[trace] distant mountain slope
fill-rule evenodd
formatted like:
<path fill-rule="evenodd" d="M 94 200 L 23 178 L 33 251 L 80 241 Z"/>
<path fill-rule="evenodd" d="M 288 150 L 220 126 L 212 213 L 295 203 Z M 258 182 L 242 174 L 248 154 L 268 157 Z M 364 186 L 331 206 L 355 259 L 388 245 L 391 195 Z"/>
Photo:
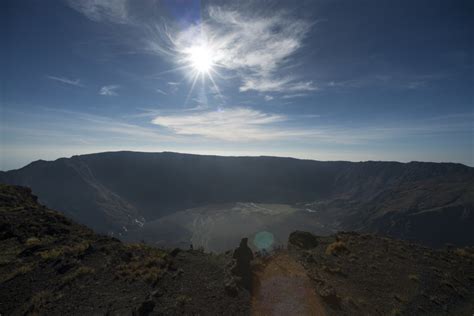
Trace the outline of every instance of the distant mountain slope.
<path fill-rule="evenodd" d="M 226 314 L 245 315 L 249 313 L 250 298 L 248 292 L 236 286 L 230 271 L 231 258 L 227 256 L 206 254 L 199 251 L 167 251 L 140 244 L 124 244 L 114 238 L 98 235 L 91 230 L 66 218 L 60 213 L 38 204 L 28 188 L 0 185 L 0 315 L 175 315 L 179 314 L 194 315 Z"/>
<path fill-rule="evenodd" d="M 82 223 L 102 232 L 120 232 L 139 228 L 144 220 L 151 221 L 181 210 L 214 204 L 240 202 L 273 203 L 293 204 L 324 201 L 330 207 L 325 209 L 338 227 L 391 233 L 406 238 L 430 239 L 427 231 L 417 236 L 418 225 L 412 225 L 428 218 L 431 227 L 437 227 L 447 218 L 455 217 L 449 223 L 454 225 L 462 220 L 469 224 L 473 222 L 473 197 L 474 169 L 460 164 L 443 163 L 353 162 L 327 162 L 270 157 L 225 157 L 167 153 L 110 152 L 64 158 L 49 162 L 37 161 L 21 169 L 0 173 L 0 182 L 31 187 L 44 204 L 61 210 Z M 439 242 L 462 242 L 466 235 L 464 231 L 459 238 L 439 237 Z"/>
<path fill-rule="evenodd" d="M 238 280 L 231 273 L 234 264 L 229 253 L 217 255 L 194 250 L 164 250 L 141 244 L 125 244 L 114 238 L 98 235 L 86 227 L 75 223 L 58 212 L 41 206 L 28 188 L 0 184 L 0 315 L 248 315 L 268 307 L 272 311 L 294 314 L 305 310 L 304 305 L 313 306 L 317 299 L 319 308 L 325 315 L 470 315 L 474 306 L 474 248 L 455 248 L 435 250 L 408 242 L 368 234 L 344 233 L 322 237 L 303 232 L 292 232 L 289 241 L 289 251 L 281 250 L 263 257 L 256 254 L 252 263 L 254 288 L 252 294 L 238 286 Z M 313 288 L 312 295 L 299 296 L 300 292 Z"/>

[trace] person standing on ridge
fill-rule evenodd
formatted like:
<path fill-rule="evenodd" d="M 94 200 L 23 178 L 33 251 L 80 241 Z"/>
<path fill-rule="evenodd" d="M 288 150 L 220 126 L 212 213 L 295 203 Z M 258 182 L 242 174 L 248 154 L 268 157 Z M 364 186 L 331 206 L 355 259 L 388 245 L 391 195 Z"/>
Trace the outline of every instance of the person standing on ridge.
<path fill-rule="evenodd" d="M 240 243 L 239 247 L 233 252 L 233 257 L 236 261 L 234 268 L 232 269 L 232 273 L 241 278 L 241 282 L 243 287 L 249 290 L 251 289 L 252 281 L 252 275 L 251 262 L 254 257 L 252 250 L 247 246 L 248 238 L 243 238 Z"/>

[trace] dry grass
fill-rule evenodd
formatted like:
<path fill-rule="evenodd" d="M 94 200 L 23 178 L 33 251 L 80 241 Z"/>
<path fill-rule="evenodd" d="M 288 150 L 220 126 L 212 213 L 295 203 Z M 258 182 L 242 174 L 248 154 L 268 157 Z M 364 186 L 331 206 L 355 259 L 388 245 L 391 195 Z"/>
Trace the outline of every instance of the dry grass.
<path fill-rule="evenodd" d="M 165 263 L 163 259 L 157 258 L 148 258 L 146 259 L 136 258 L 129 263 L 120 265 L 118 267 L 118 275 L 121 277 L 132 280 L 139 279 L 143 280 L 149 283 L 155 283 L 160 277 L 163 271 L 162 268 Z"/>
<path fill-rule="evenodd" d="M 129 244 L 125 247 L 135 253 L 129 263 L 122 264 L 117 267 L 117 275 L 120 277 L 131 280 L 141 280 L 152 284 L 157 282 L 163 273 L 163 269 L 167 264 L 165 257 L 166 257 L 167 253 L 158 249 L 142 244 Z"/>
<path fill-rule="evenodd" d="M 467 258 L 474 258 L 474 254 L 471 253 L 466 250 L 467 249 L 462 248 L 458 248 L 454 250 L 454 253 L 459 256 Z"/>
<path fill-rule="evenodd" d="M 3 282 L 10 280 L 20 275 L 23 275 L 33 270 L 34 266 L 33 264 L 26 264 L 22 265 L 11 273 L 5 275 L 4 277 L 0 278 L 0 283 Z"/>
<path fill-rule="evenodd" d="M 189 296 L 185 295 L 179 295 L 178 297 L 177 295 L 176 302 L 178 306 L 183 306 L 187 303 L 191 301 L 191 298 Z"/>
<path fill-rule="evenodd" d="M 27 239 L 25 243 L 26 245 L 26 246 L 30 247 L 34 246 L 39 245 L 41 244 L 41 240 L 39 238 L 33 237 L 31 237 Z"/>
<path fill-rule="evenodd" d="M 24 250 L 24 248 L 16 239 L 12 238 L 9 239 L 5 240 L 3 240 L 0 244 L 0 266 L 8 265 L 9 264 L 13 263 L 17 260 L 17 256 Z"/>
<path fill-rule="evenodd" d="M 32 297 L 30 301 L 32 305 L 37 306 L 39 306 L 50 300 L 52 296 L 52 293 L 49 291 L 41 291 L 32 296 Z"/>
<path fill-rule="evenodd" d="M 80 278 L 84 276 L 93 274 L 95 273 L 95 269 L 90 267 L 83 266 L 66 275 L 63 279 L 63 284 L 66 284 L 71 282 L 76 279 Z"/>
<path fill-rule="evenodd" d="M 40 291 L 33 295 L 27 303 L 22 307 L 21 314 L 28 315 L 38 315 L 42 314 L 41 311 L 47 303 L 52 301 L 53 300 L 53 296 L 52 292 L 45 290 L 44 291 Z"/>
<path fill-rule="evenodd" d="M 417 282 L 419 282 L 419 278 L 418 275 L 414 274 L 410 274 L 409 276 L 408 274 L 408 278 L 412 281 Z"/>
<path fill-rule="evenodd" d="M 47 260 L 54 260 L 60 257 L 62 257 L 66 255 L 75 256 L 79 256 L 84 253 L 85 250 L 89 248 L 90 244 L 89 242 L 85 241 L 81 242 L 73 245 L 61 246 L 40 252 L 39 253 L 42 259 Z"/>
<path fill-rule="evenodd" d="M 335 241 L 327 246 L 325 253 L 327 255 L 336 255 L 343 252 L 347 252 L 349 251 L 346 245 L 343 241 Z"/>

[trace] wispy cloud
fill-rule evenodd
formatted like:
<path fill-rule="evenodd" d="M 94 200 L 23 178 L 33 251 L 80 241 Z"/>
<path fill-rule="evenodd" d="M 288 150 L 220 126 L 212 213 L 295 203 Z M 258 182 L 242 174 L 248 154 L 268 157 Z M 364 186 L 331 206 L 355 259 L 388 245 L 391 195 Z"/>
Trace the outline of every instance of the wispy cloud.
<path fill-rule="evenodd" d="M 155 36 L 148 41 L 150 50 L 161 55 L 176 57 L 191 46 L 204 44 L 211 47 L 214 54 L 213 62 L 217 69 L 232 71 L 243 81 L 239 90 L 243 92 L 253 90 L 262 92 L 314 91 L 318 88 L 310 81 L 301 81 L 295 76 L 281 75 L 281 68 L 291 63 L 293 55 L 302 47 L 304 39 L 312 26 L 310 22 L 292 17 L 286 12 L 280 11 L 271 16 L 226 9 L 220 7 L 210 6 L 202 22 L 177 32 L 166 26 L 155 26 Z"/>
<path fill-rule="evenodd" d="M 79 79 L 75 79 L 73 80 L 65 77 L 51 76 L 50 75 L 46 76 L 48 79 L 60 82 L 64 84 L 71 85 L 79 87 L 85 87 L 81 83 Z"/>
<path fill-rule="evenodd" d="M 308 94 L 306 93 L 296 93 L 292 94 L 287 94 L 282 96 L 281 98 L 284 99 L 291 99 L 295 98 L 308 96 Z"/>
<path fill-rule="evenodd" d="M 290 92 L 311 91 L 315 91 L 320 89 L 314 85 L 312 81 L 304 82 L 292 82 L 292 78 L 286 78 L 275 80 L 267 78 L 261 78 L 257 79 L 251 78 L 244 79 L 244 84 L 240 87 L 240 91 L 246 91 L 253 90 L 261 92 Z"/>
<path fill-rule="evenodd" d="M 172 94 L 176 94 L 178 92 L 180 84 L 180 82 L 176 82 L 171 81 L 167 82 L 167 83 L 169 87 L 169 92 Z"/>
<path fill-rule="evenodd" d="M 70 6 L 80 12 L 93 21 L 106 21 L 121 24 L 129 24 L 141 29 L 146 43 L 146 49 L 176 61 L 180 59 L 185 60 L 185 53 L 190 47 L 204 43 L 212 47 L 214 58 L 213 62 L 218 70 L 232 71 L 241 80 L 240 91 L 279 92 L 314 91 L 318 89 L 311 80 L 303 80 L 296 74 L 289 76 L 281 68 L 294 64 L 294 55 L 303 46 L 303 42 L 311 28 L 316 22 L 294 17 L 291 13 L 283 10 L 276 11 L 271 14 L 260 14 L 258 10 L 252 10 L 247 7 L 236 10 L 231 5 L 223 6 L 208 6 L 203 8 L 202 18 L 198 24 L 189 24 L 186 28 L 173 24 L 144 18 L 140 23 L 134 20 L 132 12 L 133 4 L 130 0 L 89 0 L 77 1 L 69 0 Z"/>
<path fill-rule="evenodd" d="M 274 97 L 269 95 L 265 95 L 264 97 L 265 101 L 270 101 L 274 99 Z"/>
<path fill-rule="evenodd" d="M 151 122 L 168 129 L 177 135 L 190 136 L 200 136 L 205 138 L 237 142 L 262 141 L 282 141 L 286 140 L 299 141 L 309 141 L 330 144 L 358 145 L 403 138 L 416 138 L 433 137 L 437 135 L 446 135 L 452 133 L 465 133 L 472 130 L 471 121 L 473 113 L 462 116 L 435 118 L 431 120 L 415 120 L 398 122 L 392 121 L 369 125 L 365 124 L 349 126 L 338 124 L 323 124 L 318 115 L 292 116 L 268 113 L 244 107 L 236 107 L 223 110 L 203 110 L 191 113 L 183 111 L 177 114 L 159 114 Z"/>
<path fill-rule="evenodd" d="M 276 134 L 269 127 L 276 123 L 286 120 L 284 116 L 273 114 L 269 114 L 248 108 L 238 107 L 223 110 L 209 111 L 205 111 L 191 114 L 187 113 L 157 116 L 152 121 L 152 123 L 168 128 L 178 135 L 188 135 L 203 136 L 207 138 L 234 141 L 263 140 L 279 138 L 281 135 Z"/>
<path fill-rule="evenodd" d="M 127 0 L 68 0 L 69 5 L 74 9 L 78 11 L 84 15 L 91 20 L 96 22 L 103 21 L 107 21 L 120 24 L 127 24 L 132 23 L 128 11 L 128 7 L 129 5 Z"/>
<path fill-rule="evenodd" d="M 435 82 L 440 80 L 446 77 L 446 75 L 440 74 L 416 74 L 395 72 L 390 74 L 372 74 L 350 79 L 338 81 L 330 81 L 325 84 L 325 87 L 334 89 L 355 88 L 382 87 L 398 89 L 410 89 L 410 90 L 426 88 Z"/>
<path fill-rule="evenodd" d="M 13 112 L 6 114 L 10 115 L 12 120 L 22 117 L 29 124 L 11 124 L 0 129 L 3 131 L 20 135 L 27 135 L 43 142 L 48 142 L 52 139 L 60 139 L 68 143 L 81 142 L 87 142 L 99 144 L 103 144 L 114 141 L 126 141 L 131 144 L 135 142 L 151 142 L 169 140 L 178 141 L 177 137 L 168 135 L 155 126 L 144 126 L 138 125 L 124 119 L 112 118 L 94 114 L 45 107 L 41 107 L 41 111 L 28 113 Z"/>
<path fill-rule="evenodd" d="M 167 94 L 166 92 L 162 90 L 157 88 L 155 91 L 160 94 L 164 95 L 168 95 Z"/>
<path fill-rule="evenodd" d="M 99 94 L 105 96 L 116 96 L 119 94 L 115 91 L 121 87 L 118 85 L 106 85 L 108 86 L 104 86 L 99 90 Z"/>

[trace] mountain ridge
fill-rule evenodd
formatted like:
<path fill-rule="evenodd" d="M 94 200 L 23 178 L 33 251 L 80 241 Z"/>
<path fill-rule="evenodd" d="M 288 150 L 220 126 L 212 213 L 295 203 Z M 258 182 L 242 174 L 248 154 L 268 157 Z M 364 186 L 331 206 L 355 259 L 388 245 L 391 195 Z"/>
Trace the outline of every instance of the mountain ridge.
<path fill-rule="evenodd" d="M 408 164 L 414 164 L 418 163 L 425 164 L 438 164 L 457 165 L 469 168 L 474 168 L 474 166 L 470 166 L 462 163 L 445 161 L 438 162 L 413 160 L 404 162 L 395 160 L 362 160 L 358 161 L 344 160 L 321 160 L 309 158 L 302 158 L 287 156 L 259 155 L 224 155 L 204 154 L 200 154 L 181 152 L 169 151 L 149 152 L 126 150 L 119 150 L 115 151 L 108 151 L 92 153 L 73 155 L 69 157 L 62 157 L 50 160 L 42 159 L 35 160 L 19 168 L 7 170 L 0 170 L 0 173 L 20 170 L 34 164 L 48 162 L 55 162 L 64 159 L 70 159 L 76 157 L 95 155 L 99 154 L 122 153 L 152 154 L 167 154 L 186 155 L 195 156 L 218 157 L 241 158 L 271 158 L 290 159 L 307 161 L 326 162 L 362 163 L 385 163 Z"/>
<path fill-rule="evenodd" d="M 331 162 L 274 157 L 228 157 L 172 153 L 146 153 L 123 151 L 81 155 L 49 161 L 37 161 L 17 170 L 0 173 L 0 182 L 31 187 L 43 203 L 53 208 L 63 211 L 73 218 L 99 231 L 120 234 L 140 228 L 142 224 L 182 210 L 214 204 L 238 202 L 289 204 L 322 202 L 325 206 L 318 209 L 333 222 L 337 229 L 351 229 L 380 232 L 388 231 L 396 237 L 427 240 L 427 233 L 415 234 L 409 227 L 415 213 L 432 220 L 440 214 L 420 212 L 438 207 L 442 216 L 435 222 L 439 224 L 454 213 L 456 218 L 466 217 L 469 225 L 474 222 L 474 168 L 455 163 L 400 162 L 351 162 L 337 161 Z M 436 243 L 451 242 L 465 244 L 474 242 L 467 231 L 462 230 L 463 235 L 455 238 L 447 238 Z M 455 219 L 451 225 L 456 225 Z"/>

